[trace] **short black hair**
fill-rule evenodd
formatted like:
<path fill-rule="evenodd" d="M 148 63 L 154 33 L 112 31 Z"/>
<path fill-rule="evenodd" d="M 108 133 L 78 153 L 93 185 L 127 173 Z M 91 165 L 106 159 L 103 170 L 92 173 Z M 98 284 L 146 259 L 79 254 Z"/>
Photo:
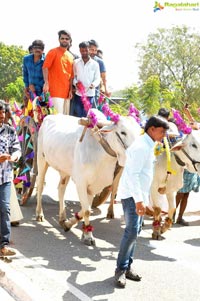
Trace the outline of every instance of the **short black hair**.
<path fill-rule="evenodd" d="M 42 40 L 34 40 L 32 43 L 32 49 L 36 47 L 40 48 L 40 49 L 44 50 L 45 45 L 44 44 Z"/>
<path fill-rule="evenodd" d="M 97 53 L 103 55 L 103 52 L 100 48 L 99 50 L 98 48 Z"/>
<path fill-rule="evenodd" d="M 94 40 L 92 39 L 88 41 L 88 42 L 90 46 L 94 46 L 98 48 L 99 46 L 97 42 Z"/>
<path fill-rule="evenodd" d="M 31 44 L 28 48 L 29 53 L 31 53 L 33 49 L 33 46 Z"/>
<path fill-rule="evenodd" d="M 72 42 L 71 33 L 69 31 L 65 30 L 60 30 L 58 33 L 59 39 L 61 36 L 62 35 L 66 35 L 70 38 L 70 42 Z"/>
<path fill-rule="evenodd" d="M 0 110 L 2 110 L 6 111 L 6 106 L 5 101 L 1 100 L 0 101 Z"/>
<path fill-rule="evenodd" d="M 88 48 L 89 47 L 89 43 L 86 41 L 84 41 L 79 44 L 79 48 Z"/>
<path fill-rule="evenodd" d="M 158 115 L 164 117 L 164 118 L 168 118 L 170 114 L 170 111 L 168 109 L 164 108 L 160 108 L 158 112 Z"/>
<path fill-rule="evenodd" d="M 169 125 L 167 120 L 164 118 L 158 115 L 153 115 L 155 116 L 151 116 L 146 123 L 144 129 L 145 132 L 147 132 L 149 128 L 153 126 L 157 128 L 160 127 L 161 127 L 167 130 L 169 129 Z"/>

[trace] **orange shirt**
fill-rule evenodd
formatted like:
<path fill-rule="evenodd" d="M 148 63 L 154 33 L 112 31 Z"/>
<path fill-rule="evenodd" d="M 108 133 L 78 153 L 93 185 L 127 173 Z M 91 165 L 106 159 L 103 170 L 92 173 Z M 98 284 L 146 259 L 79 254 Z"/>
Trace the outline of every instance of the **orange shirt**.
<path fill-rule="evenodd" d="M 70 85 L 70 82 L 73 78 L 73 56 L 69 51 L 59 47 L 56 48 L 52 49 L 47 53 L 43 66 L 43 68 L 48 68 L 48 72 L 49 90 L 51 97 L 66 98 L 64 99 L 68 98 Z"/>

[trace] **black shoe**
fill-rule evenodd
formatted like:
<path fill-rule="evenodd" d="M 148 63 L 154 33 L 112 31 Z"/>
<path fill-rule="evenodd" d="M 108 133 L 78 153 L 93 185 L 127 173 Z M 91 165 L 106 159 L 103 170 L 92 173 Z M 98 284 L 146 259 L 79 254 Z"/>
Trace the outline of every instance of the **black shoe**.
<path fill-rule="evenodd" d="M 184 226 L 189 226 L 189 223 L 187 222 L 183 219 L 177 219 L 176 224 L 178 224 Z"/>
<path fill-rule="evenodd" d="M 141 281 L 142 277 L 140 276 L 136 273 L 135 273 L 130 269 L 126 271 L 125 276 L 126 278 L 134 281 Z"/>
<path fill-rule="evenodd" d="M 126 284 L 126 280 L 125 273 L 126 271 L 119 270 L 115 272 L 115 282 L 117 286 L 121 288 L 125 288 Z"/>

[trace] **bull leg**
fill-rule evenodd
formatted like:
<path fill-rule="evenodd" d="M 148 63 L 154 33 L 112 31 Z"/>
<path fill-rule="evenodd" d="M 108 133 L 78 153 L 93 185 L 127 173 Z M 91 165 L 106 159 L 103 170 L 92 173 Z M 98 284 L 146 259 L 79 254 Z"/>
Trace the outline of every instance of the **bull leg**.
<path fill-rule="evenodd" d="M 81 209 L 78 213 L 77 211 L 74 216 L 64 221 L 63 226 L 63 227 L 65 231 L 69 231 L 73 225 L 77 224 L 81 219 L 82 221 L 83 216 L 83 212 Z"/>
<path fill-rule="evenodd" d="M 60 179 L 58 187 L 58 191 L 59 205 L 59 222 L 61 226 L 65 229 L 64 222 L 66 219 L 66 210 L 64 200 L 64 196 L 67 184 L 68 184 L 70 177 L 68 176 L 63 176 L 60 172 Z"/>
<path fill-rule="evenodd" d="M 44 220 L 44 216 L 42 206 L 42 194 L 44 186 L 45 177 L 48 167 L 48 165 L 44 158 L 43 158 L 39 160 L 38 164 L 38 168 L 37 185 L 37 198 L 36 215 L 36 220 L 41 222 Z"/>
<path fill-rule="evenodd" d="M 90 223 L 90 217 L 91 211 L 90 209 L 92 204 L 93 198 L 93 196 L 88 194 L 87 196 L 88 202 L 87 204 L 82 204 L 83 214 L 84 224 L 83 222 L 82 229 L 82 238 L 81 238 L 84 243 L 85 244 L 91 246 L 91 245 L 95 245 L 95 240 L 93 236 L 93 232 L 94 228 L 93 227 Z"/>
<path fill-rule="evenodd" d="M 161 233 L 162 233 L 166 232 L 170 227 L 171 229 L 171 227 L 173 223 L 173 218 L 176 208 L 175 201 L 175 197 L 174 193 L 169 193 L 167 194 L 166 194 L 168 202 L 169 207 L 168 210 L 168 216 L 165 220 L 164 224 L 162 226 Z"/>
<path fill-rule="evenodd" d="M 154 220 L 152 225 L 153 229 L 152 238 L 155 240 L 161 240 L 161 208 L 159 207 L 153 207 L 154 211 Z"/>
<path fill-rule="evenodd" d="M 83 219 L 84 217 L 84 222 L 82 226 L 82 237 L 81 239 L 84 243 L 85 244 L 89 246 L 93 245 L 94 247 L 95 243 L 95 240 L 93 234 L 94 228 L 90 223 L 90 217 L 91 211 L 88 207 L 88 209 L 82 211 L 84 211 Z M 91 201 L 91 203 L 93 198 L 92 196 L 88 196 L 88 197 Z"/>

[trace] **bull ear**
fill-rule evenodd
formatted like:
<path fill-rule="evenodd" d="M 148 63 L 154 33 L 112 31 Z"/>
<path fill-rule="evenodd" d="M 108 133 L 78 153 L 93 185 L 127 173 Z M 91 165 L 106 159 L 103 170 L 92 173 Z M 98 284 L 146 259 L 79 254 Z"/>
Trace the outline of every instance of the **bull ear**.
<path fill-rule="evenodd" d="M 172 152 L 181 150 L 184 146 L 184 143 L 181 141 L 178 142 L 173 146 L 172 147 L 170 150 Z"/>
<path fill-rule="evenodd" d="M 104 126 L 99 130 L 101 133 L 105 133 L 113 131 L 115 127 L 115 126 L 114 122 L 113 124 Z"/>

